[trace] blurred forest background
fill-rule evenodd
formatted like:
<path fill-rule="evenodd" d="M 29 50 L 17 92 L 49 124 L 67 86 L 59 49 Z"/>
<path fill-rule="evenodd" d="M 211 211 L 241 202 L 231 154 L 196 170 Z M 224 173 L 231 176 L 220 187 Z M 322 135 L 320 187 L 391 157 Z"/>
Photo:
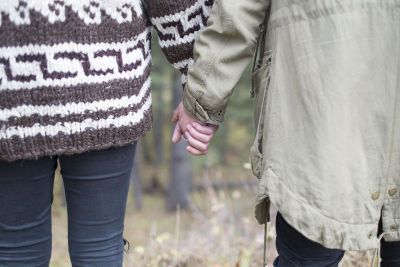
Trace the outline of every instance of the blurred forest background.
<path fill-rule="evenodd" d="M 153 60 L 152 89 L 154 130 L 139 142 L 126 214 L 125 228 L 125 238 L 131 243 L 124 260 L 124 267 L 262 267 L 264 227 L 257 224 L 253 215 L 257 180 L 251 173 L 249 162 L 249 148 L 253 139 L 253 101 L 250 97 L 250 67 L 246 72 L 239 83 L 231 100 L 225 119 L 210 147 L 208 155 L 203 157 L 191 157 L 185 150 L 185 142 L 172 146 L 171 139 L 173 125 L 170 121 L 172 113 L 180 99 L 182 90 L 180 76 L 168 63 L 159 48 L 156 39 L 153 39 Z M 63 267 L 70 266 L 67 249 L 67 217 L 61 178 L 59 173 L 56 178 L 56 184 L 53 208 L 53 253 L 51 267 Z M 366 266 L 371 258 L 371 253 L 354 253 L 346 255 L 343 267 Z M 268 232 L 268 255 L 270 266 L 276 254 L 274 244 L 275 230 L 272 222 Z"/>

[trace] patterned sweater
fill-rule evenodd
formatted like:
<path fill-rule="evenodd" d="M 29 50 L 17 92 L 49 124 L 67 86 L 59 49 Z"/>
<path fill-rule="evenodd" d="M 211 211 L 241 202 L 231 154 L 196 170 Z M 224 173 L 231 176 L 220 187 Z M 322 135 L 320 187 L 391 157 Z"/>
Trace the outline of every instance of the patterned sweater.
<path fill-rule="evenodd" d="M 150 79 L 151 57 L 150 51 L 151 27 L 156 26 L 160 44 L 170 62 L 183 73 L 192 61 L 192 47 L 196 33 L 205 25 L 213 0 L 147 0 L 143 3 L 139 0 L 0 0 L 0 160 L 32 159 L 46 156 L 79 153 L 133 143 L 141 137 L 150 129 L 152 124 Z"/>

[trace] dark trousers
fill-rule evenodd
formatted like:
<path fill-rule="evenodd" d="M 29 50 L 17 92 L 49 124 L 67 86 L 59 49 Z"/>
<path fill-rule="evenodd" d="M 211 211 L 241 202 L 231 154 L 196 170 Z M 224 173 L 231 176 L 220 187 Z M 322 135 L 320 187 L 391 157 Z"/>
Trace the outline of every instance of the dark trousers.
<path fill-rule="evenodd" d="M 0 162 L 0 267 L 45 267 L 49 266 L 51 251 L 51 206 L 53 198 L 54 173 L 59 159 L 65 190 L 68 214 L 68 236 L 69 250 L 72 266 L 77 267 L 122 267 L 124 245 L 123 240 L 123 233 L 126 202 L 135 150 L 135 144 L 122 147 L 70 156 L 50 157 L 42 158 L 37 160 L 9 162 Z"/>
<path fill-rule="evenodd" d="M 274 267 L 337 267 L 344 255 L 344 251 L 335 249 L 328 249 L 319 244 L 308 239 L 289 225 L 279 213 L 278 214 L 276 220 L 276 229 L 277 233 L 276 246 L 279 255 L 275 260 Z M 381 246 L 382 267 L 400 267 L 400 242 L 386 242 L 382 239 Z"/>

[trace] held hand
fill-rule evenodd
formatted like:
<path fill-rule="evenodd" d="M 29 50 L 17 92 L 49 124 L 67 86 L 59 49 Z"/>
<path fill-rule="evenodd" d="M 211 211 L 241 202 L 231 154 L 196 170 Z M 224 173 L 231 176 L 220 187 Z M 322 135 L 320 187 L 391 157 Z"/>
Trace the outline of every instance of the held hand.
<path fill-rule="evenodd" d="M 172 138 L 172 142 L 175 144 L 179 142 L 186 131 L 187 131 L 186 126 L 190 124 L 197 121 L 197 119 L 192 117 L 191 115 L 187 114 L 182 103 L 181 101 L 173 113 L 172 118 L 172 122 L 176 122 L 176 126 L 174 130 Z"/>
<path fill-rule="evenodd" d="M 202 123 L 192 116 L 186 112 L 184 108 L 182 103 L 180 103 L 174 112 L 172 117 L 172 121 L 177 123 L 173 134 L 172 141 L 173 143 L 177 143 L 181 140 L 182 136 L 186 139 L 189 145 L 186 148 L 188 152 L 194 155 L 204 155 L 208 153 L 208 148 L 209 144 L 217 130 L 219 126 L 210 125 L 206 125 Z"/>

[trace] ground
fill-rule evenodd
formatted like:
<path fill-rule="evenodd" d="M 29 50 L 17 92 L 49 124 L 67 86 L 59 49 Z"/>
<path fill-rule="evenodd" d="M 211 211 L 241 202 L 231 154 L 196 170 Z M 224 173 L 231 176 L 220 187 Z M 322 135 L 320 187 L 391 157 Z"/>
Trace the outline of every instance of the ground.
<path fill-rule="evenodd" d="M 261 267 L 263 254 L 263 227 L 258 225 L 253 216 L 254 188 L 250 186 L 236 190 L 222 190 L 216 191 L 209 188 L 204 191 L 192 193 L 193 207 L 188 211 L 165 212 L 164 197 L 160 194 L 150 195 L 145 195 L 143 210 L 135 210 L 133 200 L 129 199 L 127 209 L 125 238 L 130 241 L 130 248 L 124 258 L 124 267 L 248 267 Z M 67 230 L 66 209 L 61 204 L 59 188 L 55 193 L 55 201 L 53 207 L 53 254 L 50 267 L 65 267 L 70 266 L 68 258 L 67 245 Z M 347 253 L 341 267 L 364 267 L 369 266 L 372 252 L 366 253 Z M 268 237 L 268 258 L 270 263 L 276 255 L 274 244 L 275 230 L 272 222 L 269 228 Z"/>

